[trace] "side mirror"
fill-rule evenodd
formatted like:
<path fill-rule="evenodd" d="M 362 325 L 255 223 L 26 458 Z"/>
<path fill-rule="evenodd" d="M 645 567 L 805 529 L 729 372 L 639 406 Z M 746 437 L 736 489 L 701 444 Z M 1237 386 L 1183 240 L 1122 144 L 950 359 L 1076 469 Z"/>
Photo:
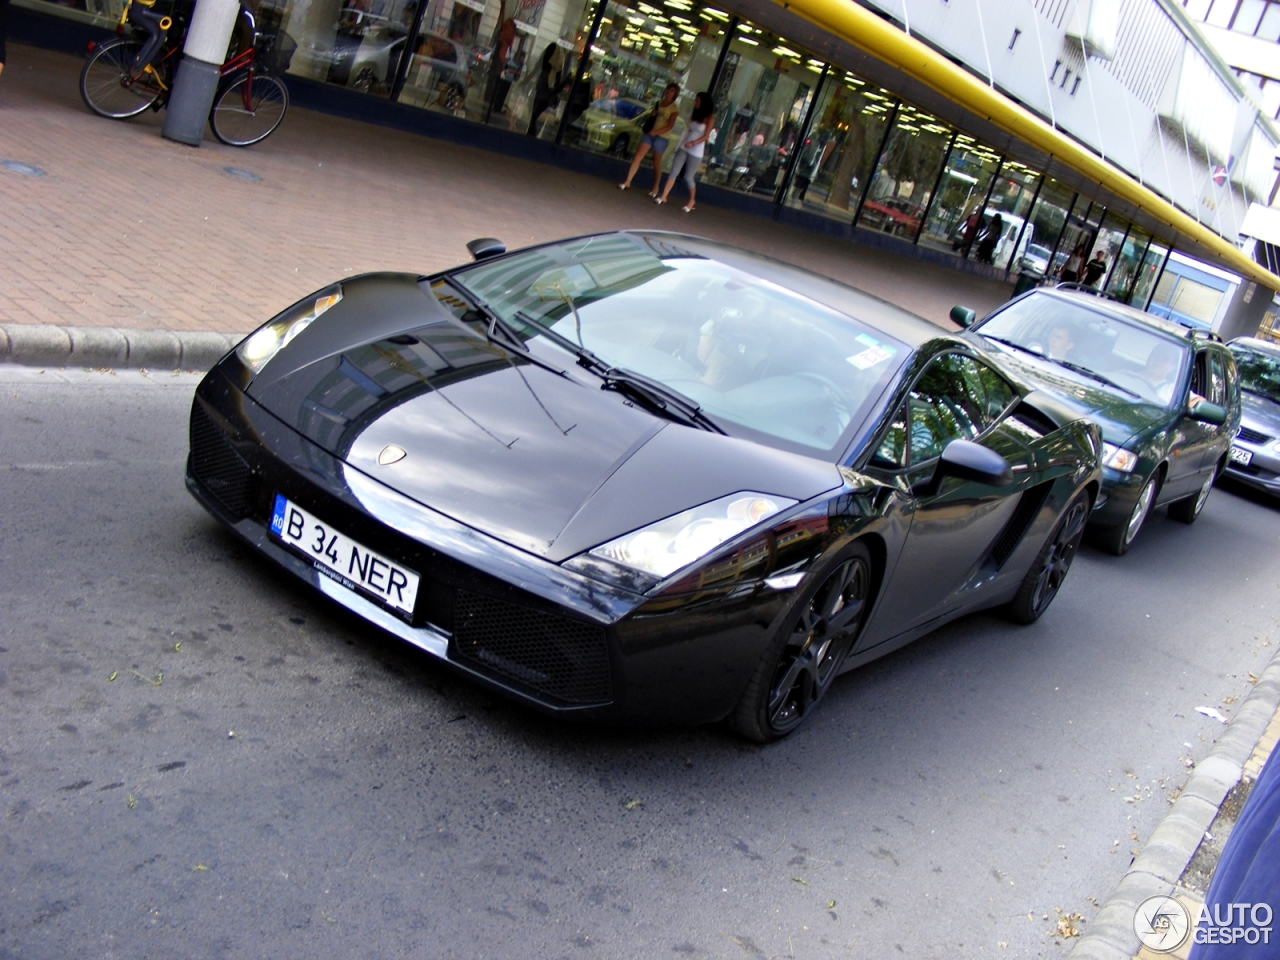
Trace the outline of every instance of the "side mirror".
<path fill-rule="evenodd" d="M 1227 411 L 1221 406 L 1204 400 L 1188 408 L 1187 415 L 1194 420 L 1215 426 L 1224 425 L 1227 419 Z"/>
<path fill-rule="evenodd" d="M 959 304 L 951 308 L 949 315 L 951 320 L 962 328 L 966 329 L 974 323 L 976 318 L 976 312 L 972 309 Z"/>
<path fill-rule="evenodd" d="M 505 244 L 496 238 L 487 237 L 474 239 L 465 245 L 475 261 L 481 260 L 500 255 L 506 252 Z"/>
<path fill-rule="evenodd" d="M 1012 482 L 1013 476 L 1009 463 L 999 454 L 977 443 L 957 438 L 949 443 L 941 454 L 936 474 L 939 478 L 949 476 L 990 486 L 1003 486 Z"/>

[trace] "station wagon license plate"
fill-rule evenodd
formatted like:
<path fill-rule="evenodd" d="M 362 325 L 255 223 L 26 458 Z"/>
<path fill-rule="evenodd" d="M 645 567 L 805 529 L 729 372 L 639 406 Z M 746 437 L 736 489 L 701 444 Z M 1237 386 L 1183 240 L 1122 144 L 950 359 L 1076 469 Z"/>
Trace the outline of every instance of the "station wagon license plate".
<path fill-rule="evenodd" d="M 1251 465 L 1252 453 L 1249 451 L 1233 445 L 1229 451 L 1229 458 L 1231 462 L 1245 466 Z"/>
<path fill-rule="evenodd" d="M 272 533 L 310 558 L 321 573 L 353 590 L 359 590 L 372 595 L 386 605 L 411 616 L 419 586 L 419 574 L 369 549 L 339 532 L 279 494 L 275 498 L 270 527 Z"/>

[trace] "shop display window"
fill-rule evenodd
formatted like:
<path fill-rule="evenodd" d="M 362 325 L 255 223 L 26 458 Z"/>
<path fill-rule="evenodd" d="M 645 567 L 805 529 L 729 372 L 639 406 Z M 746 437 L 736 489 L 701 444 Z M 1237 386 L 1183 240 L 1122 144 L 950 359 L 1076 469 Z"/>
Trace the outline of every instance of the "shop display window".
<path fill-rule="evenodd" d="M 1139 309 L 1145 309 L 1151 296 L 1157 278 L 1160 274 L 1169 251 L 1168 247 L 1153 239 L 1148 246 L 1128 301 Z"/>
<path fill-rule="evenodd" d="M 1059 282 L 1083 282 L 1083 268 L 1090 255 L 1105 209 L 1080 194 L 1076 199 L 1060 239 L 1054 260 L 1057 265 L 1055 274 Z"/>
<path fill-rule="evenodd" d="M 1027 221 L 1027 229 L 1031 232 L 1027 242 L 1018 244 L 1021 249 L 1010 265 L 1011 272 L 1028 272 L 1043 278 L 1057 279 L 1069 252 L 1063 249 L 1061 240 L 1075 196 L 1075 190 L 1053 179 L 1045 177 Z"/>
<path fill-rule="evenodd" d="M 1129 226 L 1125 220 L 1111 213 L 1107 213 L 1096 234 L 1089 252 L 1089 260 L 1086 264 L 1082 282 L 1099 289 L 1105 289 L 1114 265 L 1119 257 Z M 1101 261 L 1097 258 L 1101 253 Z"/>
<path fill-rule="evenodd" d="M 1130 294 L 1133 290 L 1140 271 L 1151 235 L 1140 227 L 1133 225 L 1121 244 L 1107 279 L 1106 291 L 1121 300 L 1128 302 Z"/>
<path fill-rule="evenodd" d="M 719 9 L 683 0 L 650 3 L 632 1 L 627 3 L 608 2 L 590 53 L 584 83 L 566 124 L 564 142 L 582 149 L 630 159 L 643 135 L 643 125 L 668 83 L 674 83 L 681 89 L 676 101 L 679 119 L 667 139 L 672 148 L 685 128 L 697 93 L 708 90 L 731 17 Z M 579 30 L 584 36 L 591 26 L 585 19 Z M 666 162 L 668 166 L 675 149 L 667 149 Z"/>
<path fill-rule="evenodd" d="M 1015 161 L 1005 159 L 991 185 L 983 214 L 983 222 L 976 239 L 969 251 L 970 258 L 1007 270 L 1025 251 L 1034 238 L 1034 232 L 1025 229 L 1028 214 L 1035 196 L 1040 174 Z"/>
<path fill-rule="evenodd" d="M 991 181 L 1000 165 L 1000 156 L 974 138 L 961 134 L 956 136 L 939 180 L 937 190 L 918 243 L 932 248 L 967 256 L 971 251 L 984 218 L 983 213 Z"/>
<path fill-rule="evenodd" d="M 858 226 L 891 234 L 915 242 L 952 138 L 952 130 L 931 116 L 903 102 L 899 107 L 859 212 Z"/>
<path fill-rule="evenodd" d="M 800 148 L 785 201 L 788 206 L 849 222 L 855 213 L 864 186 L 876 160 L 890 115 L 897 102 L 889 93 L 847 72 L 831 69 L 823 83 L 807 136 Z"/>
<path fill-rule="evenodd" d="M 809 58 L 788 41 L 745 21 L 735 23 L 713 96 L 716 104 L 714 139 L 709 139 L 703 180 L 710 184 L 772 199 L 781 186 L 793 152 L 800 146 L 801 128 L 824 65 L 820 61 Z"/>

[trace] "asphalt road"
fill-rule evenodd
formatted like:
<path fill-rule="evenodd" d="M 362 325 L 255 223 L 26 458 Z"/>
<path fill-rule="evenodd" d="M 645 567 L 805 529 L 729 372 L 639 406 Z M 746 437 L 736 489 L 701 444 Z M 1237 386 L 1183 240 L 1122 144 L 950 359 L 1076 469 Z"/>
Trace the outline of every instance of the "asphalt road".
<path fill-rule="evenodd" d="M 555 722 L 482 692 L 430 658 L 372 630 L 242 550 L 182 488 L 186 413 L 195 379 L 187 375 L 71 374 L 0 368 L 0 958 L 339 957 L 1061 957 L 1069 949 L 1049 936 L 1059 909 L 1089 916 L 1117 881 L 1187 775 L 1182 758 L 1204 756 L 1222 726 L 1194 712 L 1202 704 L 1229 714 L 1276 647 L 1278 509 L 1220 489 L 1191 529 L 1158 516 L 1123 560 L 1085 550 L 1043 622 L 1020 629 L 991 616 L 973 616 L 839 681 L 813 723 L 784 743 L 758 749 L 718 729 L 622 730 Z"/>

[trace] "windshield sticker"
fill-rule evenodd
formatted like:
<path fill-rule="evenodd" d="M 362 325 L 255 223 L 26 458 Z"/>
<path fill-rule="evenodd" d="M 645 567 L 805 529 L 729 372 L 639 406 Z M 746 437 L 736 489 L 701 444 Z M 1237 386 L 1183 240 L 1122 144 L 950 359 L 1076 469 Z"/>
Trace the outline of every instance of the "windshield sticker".
<path fill-rule="evenodd" d="M 882 346 L 873 346 L 846 358 L 846 361 L 859 370 L 866 370 L 892 357 L 895 351 Z"/>

